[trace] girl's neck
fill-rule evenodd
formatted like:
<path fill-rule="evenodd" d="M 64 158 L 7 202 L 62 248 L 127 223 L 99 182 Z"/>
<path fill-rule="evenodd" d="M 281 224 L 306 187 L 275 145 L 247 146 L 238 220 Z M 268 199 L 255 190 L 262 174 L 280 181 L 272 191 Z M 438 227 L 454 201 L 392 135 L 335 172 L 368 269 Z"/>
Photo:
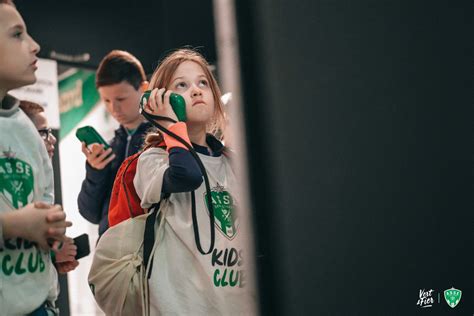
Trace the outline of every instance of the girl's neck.
<path fill-rule="evenodd" d="M 187 127 L 189 138 L 191 142 L 198 145 L 207 147 L 206 138 L 206 127 L 200 126 L 199 127 L 190 125 L 188 123 Z"/>

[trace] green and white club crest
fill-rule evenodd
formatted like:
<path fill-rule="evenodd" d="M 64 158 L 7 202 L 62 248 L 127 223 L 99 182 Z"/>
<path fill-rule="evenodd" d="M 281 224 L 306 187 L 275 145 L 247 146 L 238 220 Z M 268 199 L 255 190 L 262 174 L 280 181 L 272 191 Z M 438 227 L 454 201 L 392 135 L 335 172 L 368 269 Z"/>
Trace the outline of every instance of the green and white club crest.
<path fill-rule="evenodd" d="M 23 207 L 33 200 L 34 190 L 34 178 L 32 166 L 19 159 L 15 158 L 15 156 L 10 150 L 2 153 L 4 157 L 0 158 L 0 194 L 16 209 Z"/>
<path fill-rule="evenodd" d="M 454 288 L 452 288 L 444 291 L 444 297 L 448 305 L 452 308 L 456 307 L 459 303 L 461 299 L 462 293 L 462 291 Z"/>
<path fill-rule="evenodd" d="M 233 239 L 237 233 L 238 227 L 238 221 L 236 217 L 234 201 L 232 197 L 229 192 L 225 190 L 225 188 L 218 183 L 215 187 L 211 188 L 211 196 L 214 209 L 215 224 L 218 229 L 225 237 L 229 239 Z M 204 198 L 205 204 L 209 210 L 209 206 L 207 202 L 207 193 L 204 193 Z"/>

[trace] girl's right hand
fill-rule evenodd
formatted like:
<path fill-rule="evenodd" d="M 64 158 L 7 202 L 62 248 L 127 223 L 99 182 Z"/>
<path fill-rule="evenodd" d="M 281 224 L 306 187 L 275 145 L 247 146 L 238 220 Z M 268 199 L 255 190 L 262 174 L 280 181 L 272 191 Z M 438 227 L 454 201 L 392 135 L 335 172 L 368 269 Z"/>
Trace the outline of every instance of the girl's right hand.
<path fill-rule="evenodd" d="M 165 87 L 160 89 L 156 88 L 151 91 L 150 96 L 146 108 L 154 115 L 166 117 L 174 119 L 177 123 L 178 119 L 170 104 L 170 94 L 173 92 L 170 90 L 166 91 Z M 173 123 L 169 121 L 163 120 L 156 120 L 159 124 L 168 129 Z"/>

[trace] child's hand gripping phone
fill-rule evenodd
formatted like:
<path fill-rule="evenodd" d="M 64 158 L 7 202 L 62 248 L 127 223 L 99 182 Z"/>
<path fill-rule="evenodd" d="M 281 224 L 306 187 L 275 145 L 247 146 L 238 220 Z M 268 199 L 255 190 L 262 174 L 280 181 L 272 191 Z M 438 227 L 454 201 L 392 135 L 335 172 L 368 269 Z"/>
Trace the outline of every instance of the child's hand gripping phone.
<path fill-rule="evenodd" d="M 115 157 L 111 147 L 93 127 L 89 126 L 84 127 L 80 128 L 76 131 L 76 136 L 83 144 L 82 151 L 85 155 L 90 166 L 95 169 L 101 170 L 107 166 Z"/>
<path fill-rule="evenodd" d="M 90 254 L 90 250 L 89 239 L 87 234 L 83 234 L 73 239 L 75 244 L 77 248 L 77 253 L 75 257 L 76 261 L 77 260 L 86 256 Z"/>
<path fill-rule="evenodd" d="M 171 93 L 170 96 L 170 104 L 178 119 L 178 121 L 185 122 L 186 120 L 186 104 L 184 98 L 180 95 L 175 93 Z M 141 97 L 140 102 L 140 109 L 143 110 L 148 102 L 150 96 L 151 90 L 146 90 Z"/>
<path fill-rule="evenodd" d="M 97 131 L 91 126 L 85 126 L 80 128 L 76 130 L 76 136 L 80 141 L 85 143 L 87 147 L 88 146 L 95 143 L 100 144 L 104 146 L 104 150 L 107 150 L 110 146 Z"/>

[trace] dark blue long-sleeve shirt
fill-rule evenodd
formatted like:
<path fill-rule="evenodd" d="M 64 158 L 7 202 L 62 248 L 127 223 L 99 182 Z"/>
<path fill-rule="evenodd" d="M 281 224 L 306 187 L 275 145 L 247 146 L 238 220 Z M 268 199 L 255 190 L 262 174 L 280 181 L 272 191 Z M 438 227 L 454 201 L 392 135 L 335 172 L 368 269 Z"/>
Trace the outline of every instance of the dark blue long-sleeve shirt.
<path fill-rule="evenodd" d="M 162 192 L 165 193 L 189 192 L 198 189 L 203 180 L 202 173 L 197 162 L 189 151 L 182 148 L 176 147 L 169 150 L 169 168 L 165 171 L 163 179 Z M 223 146 L 216 138 L 211 135 L 207 135 L 206 141 L 212 153 L 209 152 L 207 147 L 198 145 L 193 143 L 193 147 L 195 151 L 201 154 L 210 156 L 210 155 L 218 157 L 222 154 Z"/>

